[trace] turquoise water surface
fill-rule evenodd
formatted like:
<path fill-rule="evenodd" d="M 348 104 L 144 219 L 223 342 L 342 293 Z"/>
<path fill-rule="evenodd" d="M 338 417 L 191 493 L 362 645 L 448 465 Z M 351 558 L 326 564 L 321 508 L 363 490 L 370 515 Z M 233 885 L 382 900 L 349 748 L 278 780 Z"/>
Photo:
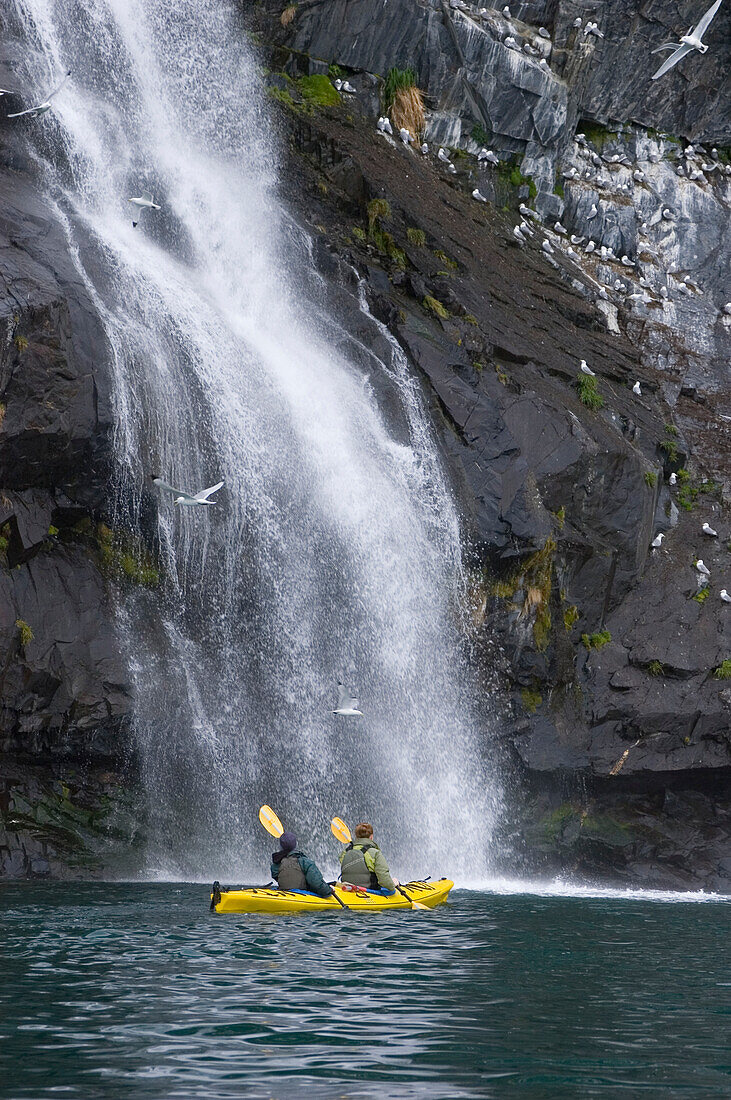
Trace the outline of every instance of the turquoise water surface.
<path fill-rule="evenodd" d="M 208 912 L 208 889 L 197 884 L 9 884 L 0 888 L 0 1095 L 4 1100 L 49 1098 L 378 1097 L 556 1097 L 721 1097 L 731 1095 L 729 1060 L 729 903 L 641 897 L 454 892 L 450 904 L 432 912 L 221 917 Z"/>

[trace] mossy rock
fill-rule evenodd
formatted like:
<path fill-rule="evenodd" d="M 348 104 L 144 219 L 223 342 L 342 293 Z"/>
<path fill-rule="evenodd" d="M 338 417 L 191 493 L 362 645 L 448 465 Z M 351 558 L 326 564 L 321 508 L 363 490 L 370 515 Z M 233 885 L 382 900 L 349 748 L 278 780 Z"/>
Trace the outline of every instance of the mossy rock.
<path fill-rule="evenodd" d="M 337 90 L 333 85 L 328 76 L 320 73 L 301 77 L 295 82 L 303 98 L 304 103 L 311 108 L 333 106 L 340 104 L 341 98 Z"/>

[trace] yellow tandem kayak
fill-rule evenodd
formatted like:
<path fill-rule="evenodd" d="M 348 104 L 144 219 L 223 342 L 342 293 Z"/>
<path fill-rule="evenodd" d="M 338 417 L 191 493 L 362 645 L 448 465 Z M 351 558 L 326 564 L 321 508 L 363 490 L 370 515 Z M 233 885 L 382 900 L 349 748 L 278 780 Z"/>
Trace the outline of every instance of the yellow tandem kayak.
<path fill-rule="evenodd" d="M 217 913 L 277 913 L 316 912 L 327 910 L 343 910 L 335 898 L 322 898 L 312 893 L 301 891 L 289 891 L 264 887 L 249 887 L 240 889 L 220 889 L 211 894 L 211 906 Z M 361 912 L 376 912 L 395 909 L 410 909 L 410 902 L 399 892 L 386 896 L 376 892 L 362 891 L 354 892 L 343 888 L 341 884 L 336 884 L 334 888 L 345 907 Z M 416 881 L 402 884 L 402 888 L 413 900 L 431 908 L 445 902 L 454 883 L 446 878 L 431 882 Z M 219 893 L 221 900 L 215 900 Z"/>

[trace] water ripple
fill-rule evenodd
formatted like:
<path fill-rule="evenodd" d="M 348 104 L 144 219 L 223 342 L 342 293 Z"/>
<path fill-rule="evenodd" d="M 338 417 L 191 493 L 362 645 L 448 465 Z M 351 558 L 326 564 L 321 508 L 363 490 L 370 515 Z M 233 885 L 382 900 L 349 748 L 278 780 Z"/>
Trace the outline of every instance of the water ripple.
<path fill-rule="evenodd" d="M 233 1094 L 256 1098 L 461 1098 L 515 1096 L 536 1098 L 717 1097 L 730 1091 L 723 1036 L 727 973 L 723 961 L 731 905 L 668 905 L 642 898 L 454 894 L 452 904 L 432 913 L 217 917 L 206 912 L 207 892 L 199 886 L 50 884 L 6 886 L 0 896 L 0 937 L 4 960 L 0 1002 L 1 1100 L 69 1098 L 216 1098 Z"/>

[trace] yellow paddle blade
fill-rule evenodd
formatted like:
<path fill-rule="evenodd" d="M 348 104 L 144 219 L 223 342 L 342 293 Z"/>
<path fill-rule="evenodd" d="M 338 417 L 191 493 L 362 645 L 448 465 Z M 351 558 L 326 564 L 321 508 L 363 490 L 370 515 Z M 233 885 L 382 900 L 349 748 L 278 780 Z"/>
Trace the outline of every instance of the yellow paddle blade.
<path fill-rule="evenodd" d="M 284 831 L 283 827 L 276 813 L 267 805 L 263 805 L 259 812 L 259 820 L 269 834 L 276 838 L 280 837 Z"/>
<path fill-rule="evenodd" d="M 346 844 L 351 842 L 351 834 L 347 825 L 338 817 L 334 817 L 331 821 L 331 829 L 335 837 L 341 842 Z"/>

